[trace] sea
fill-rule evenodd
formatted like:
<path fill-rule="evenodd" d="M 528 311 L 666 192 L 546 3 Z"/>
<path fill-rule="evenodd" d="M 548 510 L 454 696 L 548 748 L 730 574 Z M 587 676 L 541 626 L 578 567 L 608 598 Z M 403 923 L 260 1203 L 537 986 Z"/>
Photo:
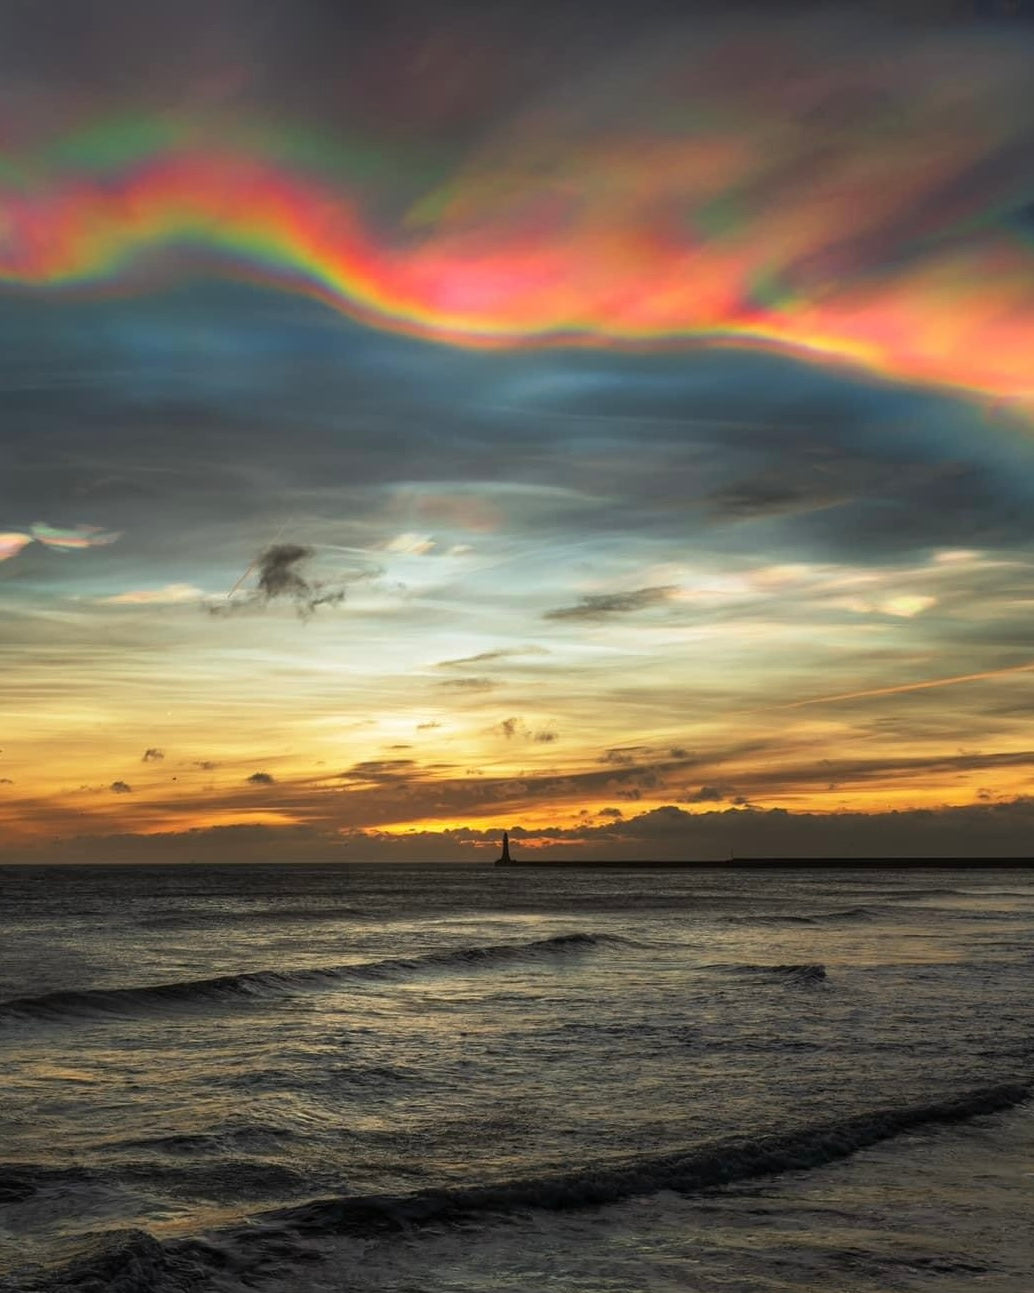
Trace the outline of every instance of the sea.
<path fill-rule="evenodd" d="M 1034 1285 L 1034 870 L 985 869 L 510 869 L 474 866 L 85 866 L 0 868 L 0 1289 L 124 1293 L 276 1290 L 280 1293 L 892 1293 L 1030 1293 Z"/>

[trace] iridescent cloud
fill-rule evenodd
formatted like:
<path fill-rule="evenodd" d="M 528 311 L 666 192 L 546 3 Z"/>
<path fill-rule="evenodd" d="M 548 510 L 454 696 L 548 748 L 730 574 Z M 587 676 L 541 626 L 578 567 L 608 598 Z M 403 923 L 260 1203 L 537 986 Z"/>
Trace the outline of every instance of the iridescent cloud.
<path fill-rule="evenodd" d="M 80 550 L 94 547 L 107 546 L 117 541 L 122 535 L 117 532 L 107 532 L 96 526 L 84 525 L 71 528 L 59 528 L 40 522 L 30 527 L 33 538 L 47 547 L 60 550 Z"/>
<path fill-rule="evenodd" d="M 1021 163 L 1034 141 L 1027 54 L 974 38 L 878 47 L 821 31 L 802 43 L 799 31 L 774 26 L 763 35 L 715 31 L 512 121 L 454 173 L 395 210 L 347 148 L 260 126 L 112 121 L 42 146 L 34 157 L 5 159 L 0 171 L 0 281 L 13 288 L 127 290 L 202 267 L 321 299 L 344 314 L 378 327 L 468 347 L 733 345 L 782 351 L 812 362 L 842 363 L 887 378 L 1023 403 L 1034 394 L 1029 361 L 1034 334 L 1034 264 L 1022 215 L 1030 196 Z"/>
<path fill-rule="evenodd" d="M 2 532 L 0 536 L 0 561 L 5 561 L 17 555 L 22 549 L 33 541 L 32 536 L 27 534 L 15 532 Z"/>
<path fill-rule="evenodd" d="M 57 528 L 41 522 L 31 525 L 31 533 L 11 532 L 0 533 L 0 562 L 15 556 L 34 541 L 53 549 L 67 551 L 109 545 L 120 539 L 121 533 L 107 532 L 95 526 L 80 526 L 68 529 Z"/>

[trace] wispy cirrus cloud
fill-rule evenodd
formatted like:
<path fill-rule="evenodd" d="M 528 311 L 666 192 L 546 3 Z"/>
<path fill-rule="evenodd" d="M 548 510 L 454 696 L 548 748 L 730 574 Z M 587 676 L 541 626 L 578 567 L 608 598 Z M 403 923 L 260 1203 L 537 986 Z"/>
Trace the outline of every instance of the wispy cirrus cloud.
<path fill-rule="evenodd" d="M 588 621 L 604 619 L 611 616 L 631 613 L 661 605 L 670 600 L 678 591 L 676 584 L 641 588 L 624 592 L 587 595 L 574 605 L 552 609 L 546 612 L 544 618 L 551 620 L 579 620 Z"/>
<path fill-rule="evenodd" d="M 464 657 L 439 661 L 435 667 L 443 669 L 467 667 L 474 665 L 483 665 L 520 657 L 549 655 L 548 649 L 535 645 L 502 648 L 483 652 Z"/>
<path fill-rule="evenodd" d="M 98 599 L 99 604 L 110 605 L 141 606 L 182 605 L 201 601 L 205 595 L 203 590 L 191 584 L 177 583 L 149 589 L 134 589 Z"/>

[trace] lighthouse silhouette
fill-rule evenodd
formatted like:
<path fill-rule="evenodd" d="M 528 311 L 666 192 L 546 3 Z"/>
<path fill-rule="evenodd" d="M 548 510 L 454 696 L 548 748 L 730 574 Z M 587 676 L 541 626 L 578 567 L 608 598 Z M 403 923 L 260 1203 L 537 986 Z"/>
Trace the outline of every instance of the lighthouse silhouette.
<path fill-rule="evenodd" d="M 500 857 L 496 860 L 495 865 L 498 866 L 513 865 L 513 861 L 510 855 L 508 833 L 504 830 L 502 838 L 502 849 Z"/>

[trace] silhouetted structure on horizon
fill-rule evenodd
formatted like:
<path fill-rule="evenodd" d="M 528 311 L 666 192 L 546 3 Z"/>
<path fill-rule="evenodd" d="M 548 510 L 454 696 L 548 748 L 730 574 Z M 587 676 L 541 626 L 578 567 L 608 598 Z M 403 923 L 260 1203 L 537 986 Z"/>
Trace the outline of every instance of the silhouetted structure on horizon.
<path fill-rule="evenodd" d="M 508 833 L 504 830 L 502 838 L 502 851 L 500 857 L 496 860 L 495 865 L 497 866 L 516 865 L 510 855 L 509 846 Z"/>

